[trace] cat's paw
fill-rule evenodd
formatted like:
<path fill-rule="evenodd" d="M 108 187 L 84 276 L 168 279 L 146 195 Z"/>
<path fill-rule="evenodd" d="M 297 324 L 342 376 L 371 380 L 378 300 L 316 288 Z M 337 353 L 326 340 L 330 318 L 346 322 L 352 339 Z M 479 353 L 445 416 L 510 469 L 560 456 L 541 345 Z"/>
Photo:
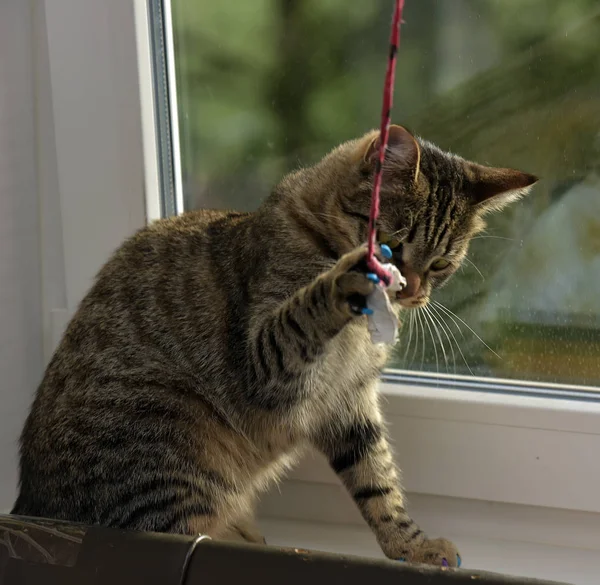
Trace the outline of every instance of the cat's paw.
<path fill-rule="evenodd" d="M 409 554 L 398 560 L 402 560 L 414 563 L 420 563 L 438 566 L 461 567 L 461 558 L 457 548 L 451 541 L 443 538 L 436 539 L 426 539 L 412 549 Z"/>
<path fill-rule="evenodd" d="M 338 261 L 333 270 L 335 297 L 339 307 L 342 311 L 354 316 L 372 312 L 366 305 L 366 297 L 374 291 L 375 285 L 379 282 L 379 278 L 368 270 L 367 263 L 367 246 L 362 246 L 346 254 Z M 384 257 L 378 248 L 376 254 L 380 262 Z"/>

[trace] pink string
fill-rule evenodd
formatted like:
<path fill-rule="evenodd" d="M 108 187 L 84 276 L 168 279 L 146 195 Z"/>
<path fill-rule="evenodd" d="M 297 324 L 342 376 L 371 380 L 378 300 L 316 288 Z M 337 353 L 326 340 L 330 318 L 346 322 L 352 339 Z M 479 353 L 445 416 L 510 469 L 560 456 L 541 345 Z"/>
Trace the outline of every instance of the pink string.
<path fill-rule="evenodd" d="M 404 4 L 404 0 L 395 0 L 395 8 L 393 16 L 390 38 L 390 48 L 384 86 L 380 133 L 380 146 L 375 168 L 369 223 L 367 265 L 370 271 L 376 274 L 387 284 L 391 284 L 391 275 L 383 268 L 374 255 L 377 231 L 376 225 L 379 214 L 380 192 L 383 166 L 388 140 L 389 129 L 391 118 L 391 111 L 393 103 L 393 96 L 396 60 L 400 39 L 400 26 Z"/>

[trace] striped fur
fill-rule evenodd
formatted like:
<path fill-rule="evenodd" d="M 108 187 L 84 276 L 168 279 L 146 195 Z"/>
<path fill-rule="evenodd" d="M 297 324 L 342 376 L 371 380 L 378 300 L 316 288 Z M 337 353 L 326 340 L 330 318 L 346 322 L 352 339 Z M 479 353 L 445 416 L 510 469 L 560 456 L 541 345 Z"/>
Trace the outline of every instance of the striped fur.
<path fill-rule="evenodd" d="M 341 145 L 316 165 L 287 176 L 255 214 L 202 210 L 153 223 L 124 243 L 103 268 L 73 318 L 46 371 L 22 433 L 19 494 L 13 512 L 130 529 L 192 534 L 202 532 L 217 538 L 239 538 L 262 543 L 251 521 L 257 495 L 275 481 L 305 448 L 313 446 L 324 452 L 352 495 L 387 556 L 440 564 L 443 558 L 456 565 L 456 548 L 446 540 L 429 540 L 407 514 L 378 404 L 375 381 L 388 356 L 386 348 L 370 344 L 365 318 L 356 312 L 374 286 L 363 274 L 372 162 L 369 153 L 377 134 Z M 471 236 L 480 228 L 485 210 L 502 205 L 504 194 L 526 187 L 532 180 L 522 173 L 475 166 L 410 136 L 401 127 L 392 127 L 382 193 L 381 228 L 403 237 L 393 259 L 416 285 L 399 299 L 398 309 L 425 303 L 432 288 L 443 283 L 460 264 Z M 436 256 L 451 260 L 449 268 L 436 274 L 426 266 Z"/>

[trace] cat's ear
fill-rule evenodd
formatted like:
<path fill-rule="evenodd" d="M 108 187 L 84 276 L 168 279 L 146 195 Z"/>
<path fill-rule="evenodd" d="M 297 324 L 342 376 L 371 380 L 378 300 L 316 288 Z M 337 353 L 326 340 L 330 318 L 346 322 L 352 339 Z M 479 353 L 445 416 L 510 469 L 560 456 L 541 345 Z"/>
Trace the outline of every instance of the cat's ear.
<path fill-rule="evenodd" d="M 408 130 L 401 126 L 397 125 L 390 125 L 388 137 L 388 144 L 386 154 L 386 167 L 403 171 L 410 170 L 413 175 L 415 181 L 418 177 L 420 160 L 420 148 L 416 139 Z M 374 168 L 378 160 L 380 145 L 380 134 L 378 132 L 367 144 L 363 154 L 363 163 L 369 167 Z"/>
<path fill-rule="evenodd" d="M 469 162 L 466 171 L 467 181 L 466 192 L 476 209 L 484 213 L 498 210 L 526 195 L 538 180 L 536 176 L 513 169 L 488 167 Z"/>

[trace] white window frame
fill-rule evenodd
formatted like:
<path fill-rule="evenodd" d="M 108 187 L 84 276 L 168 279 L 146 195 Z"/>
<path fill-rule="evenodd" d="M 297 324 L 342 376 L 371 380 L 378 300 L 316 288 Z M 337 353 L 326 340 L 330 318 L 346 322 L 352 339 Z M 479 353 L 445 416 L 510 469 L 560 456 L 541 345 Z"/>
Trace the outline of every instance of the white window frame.
<path fill-rule="evenodd" d="M 47 299 L 45 312 L 57 316 L 51 337 L 55 342 L 62 327 L 91 283 L 94 275 L 113 250 L 148 219 L 156 219 L 160 210 L 156 146 L 156 134 L 146 0 L 48 0 L 44 2 L 53 119 L 39 122 L 53 128 L 55 152 L 46 152 L 45 157 L 56 157 L 58 184 L 56 196 L 61 212 L 66 306 L 51 306 Z M 596 464 L 600 450 L 600 403 L 581 398 L 568 400 L 535 395 L 538 389 L 534 384 L 520 383 L 521 393 L 500 393 L 487 390 L 490 379 L 479 390 L 381 382 L 381 390 L 386 401 L 385 410 L 407 487 L 413 493 L 600 513 L 600 466 Z M 292 482 L 326 484 L 334 480 L 322 464 L 304 464 L 294 473 Z"/>

